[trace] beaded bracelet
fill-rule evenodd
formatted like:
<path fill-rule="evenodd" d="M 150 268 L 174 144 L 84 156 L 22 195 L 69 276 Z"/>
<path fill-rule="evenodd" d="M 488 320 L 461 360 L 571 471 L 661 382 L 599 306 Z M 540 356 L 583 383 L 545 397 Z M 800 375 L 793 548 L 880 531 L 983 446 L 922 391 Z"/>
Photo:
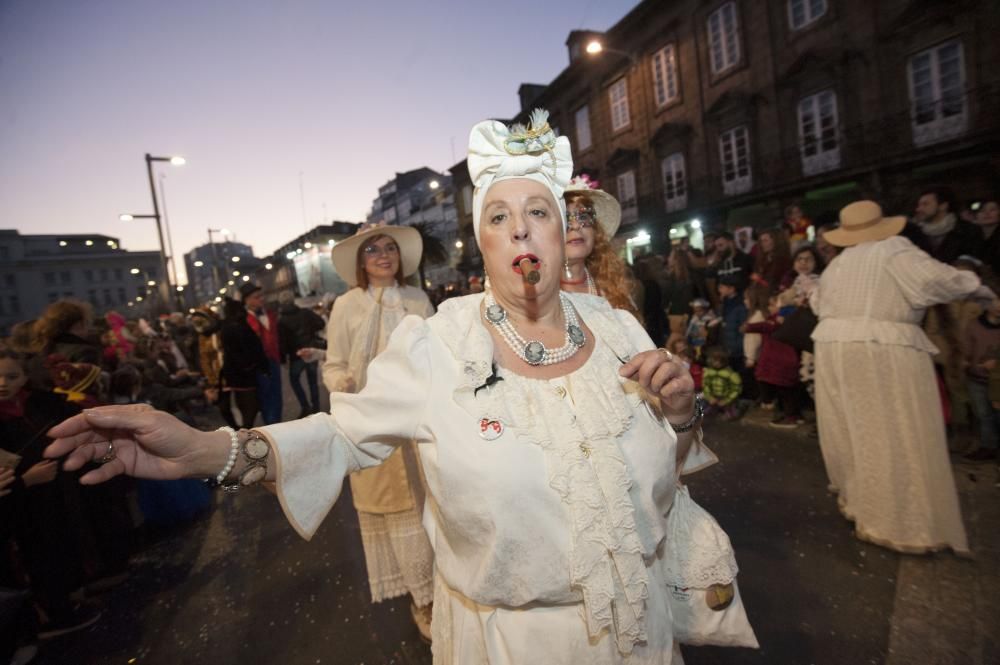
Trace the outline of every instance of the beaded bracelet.
<path fill-rule="evenodd" d="M 221 485 L 234 468 L 240 448 L 238 434 L 233 428 L 226 426 L 220 428 L 216 431 L 224 431 L 228 433 L 230 437 L 231 445 L 230 453 L 227 461 L 224 467 L 215 478 L 215 485 Z"/>

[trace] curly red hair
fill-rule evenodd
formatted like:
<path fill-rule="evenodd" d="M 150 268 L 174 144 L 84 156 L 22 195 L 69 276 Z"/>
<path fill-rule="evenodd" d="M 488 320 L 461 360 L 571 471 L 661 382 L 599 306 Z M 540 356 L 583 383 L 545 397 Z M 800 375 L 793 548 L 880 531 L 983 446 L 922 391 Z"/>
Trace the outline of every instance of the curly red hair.
<path fill-rule="evenodd" d="M 642 316 L 635 304 L 632 295 L 637 292 L 637 284 L 621 257 L 616 253 L 600 223 L 593 225 L 594 237 L 593 249 L 585 261 L 586 268 L 590 273 L 599 292 L 606 298 L 613 308 L 627 310 L 642 323 Z M 593 208 L 593 201 L 588 195 L 582 194 L 567 194 L 566 201 L 567 205 L 577 202 Z"/>

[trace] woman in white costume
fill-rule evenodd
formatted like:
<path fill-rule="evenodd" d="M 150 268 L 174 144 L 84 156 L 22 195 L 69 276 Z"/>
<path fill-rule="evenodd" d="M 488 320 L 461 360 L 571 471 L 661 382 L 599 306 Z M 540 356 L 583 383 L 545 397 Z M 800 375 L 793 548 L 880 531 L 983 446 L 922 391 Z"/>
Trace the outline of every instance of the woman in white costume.
<path fill-rule="evenodd" d="M 358 392 L 365 386 L 367 368 L 372 359 L 386 347 L 391 334 L 407 314 L 427 318 L 435 313 L 428 297 L 421 289 L 404 284 L 403 279 L 418 270 L 422 249 L 420 234 L 411 227 L 374 225 L 363 228 L 354 236 L 337 244 L 332 251 L 332 260 L 339 275 L 353 288 L 336 300 L 327 327 L 328 346 L 322 370 L 324 383 L 331 392 Z M 358 514 L 372 600 L 377 602 L 407 594 L 411 595 L 411 614 L 424 639 L 431 640 L 431 604 L 433 597 L 433 550 L 421 523 L 424 496 L 415 450 L 411 444 L 404 444 L 381 464 L 351 474 L 351 495 Z"/>
<path fill-rule="evenodd" d="M 124 473 L 140 477 L 206 477 L 245 484 L 274 478 L 285 515 L 300 534 L 310 537 L 338 497 L 345 475 L 380 463 L 399 446 L 415 440 L 427 483 L 424 523 L 435 551 L 434 662 L 439 665 L 518 664 L 678 664 L 682 658 L 673 638 L 662 557 L 665 520 L 675 493 L 678 469 L 693 470 L 714 459 L 700 442 L 700 409 L 688 371 L 668 353 L 655 347 L 630 313 L 612 309 L 602 297 L 559 293 L 564 263 L 565 212 L 561 196 L 573 169 L 568 139 L 554 136 L 543 112 L 535 112 L 529 128 L 488 121 L 475 126 L 470 137 L 469 166 L 474 185 L 474 228 L 491 284 L 489 292 L 448 300 L 432 318 L 407 317 L 398 325 L 386 349 L 368 366 L 367 383 L 361 393 L 331 395 L 331 413 L 236 434 L 196 432 L 164 413 L 128 407 L 103 407 L 70 419 L 53 429 L 49 457 L 69 453 L 66 468 L 78 468 L 90 459 L 107 462 L 82 480 L 93 483 Z"/>
<path fill-rule="evenodd" d="M 820 444 L 831 485 L 844 516 L 854 521 L 858 538 L 902 552 L 917 553 L 949 548 L 960 554 L 969 551 L 947 449 L 941 403 L 931 355 L 937 351 L 919 325 L 928 306 L 971 296 L 989 298 L 992 294 L 972 272 L 958 270 L 937 261 L 898 234 L 906 224 L 905 217 L 883 217 L 880 206 L 870 200 L 851 203 L 840 212 L 840 228 L 823 233 L 828 244 L 847 248 L 828 265 L 810 301 L 820 321 L 812 335 L 815 345 L 815 385 Z"/>

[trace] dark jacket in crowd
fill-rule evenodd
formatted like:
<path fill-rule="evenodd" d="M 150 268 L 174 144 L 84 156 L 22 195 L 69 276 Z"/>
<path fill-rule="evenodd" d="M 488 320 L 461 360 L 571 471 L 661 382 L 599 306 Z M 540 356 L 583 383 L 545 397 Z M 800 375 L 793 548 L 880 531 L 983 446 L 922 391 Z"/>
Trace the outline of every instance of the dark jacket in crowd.
<path fill-rule="evenodd" d="M 742 367 L 742 360 L 744 356 L 743 345 L 743 333 L 738 329 L 744 324 L 748 317 L 747 310 L 742 298 L 738 294 L 728 298 L 722 298 L 722 311 L 723 327 L 721 335 L 721 342 L 735 368 Z"/>
<path fill-rule="evenodd" d="M 742 252 L 734 246 L 732 255 L 726 258 L 721 258 L 715 265 L 713 269 L 714 275 L 717 281 L 727 277 L 734 279 L 737 290 L 741 293 L 747 286 L 754 269 L 754 261 L 751 256 Z"/>
<path fill-rule="evenodd" d="M 297 350 L 305 348 L 325 348 L 325 342 L 317 335 L 325 326 L 324 319 L 311 310 L 299 307 L 293 303 L 289 303 L 280 308 L 278 325 L 280 350 L 282 361 L 295 359 Z"/>
<path fill-rule="evenodd" d="M 247 322 L 247 310 L 241 302 L 228 299 L 224 311 L 225 315 L 220 332 L 223 354 L 222 378 L 225 386 L 232 388 L 257 388 L 257 374 L 269 372 L 269 362 L 260 339 Z"/>

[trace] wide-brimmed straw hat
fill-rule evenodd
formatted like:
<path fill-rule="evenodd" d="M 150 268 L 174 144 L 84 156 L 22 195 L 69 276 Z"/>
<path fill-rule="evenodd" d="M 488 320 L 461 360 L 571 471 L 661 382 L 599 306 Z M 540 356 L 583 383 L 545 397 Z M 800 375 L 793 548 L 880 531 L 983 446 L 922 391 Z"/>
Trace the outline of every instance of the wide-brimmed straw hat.
<path fill-rule="evenodd" d="M 583 194 L 591 199 L 597 219 L 606 235 L 609 239 L 614 237 L 621 223 L 621 206 L 615 198 L 606 192 L 598 188 L 599 184 L 584 174 L 572 179 L 564 191 L 563 197 L 568 199 L 572 195 Z"/>
<path fill-rule="evenodd" d="M 852 203 L 843 208 L 839 213 L 840 224 L 839 228 L 828 231 L 823 234 L 824 239 L 832 245 L 843 247 L 851 246 L 865 242 L 882 240 L 896 235 L 902 231 L 906 224 L 906 218 L 902 216 L 884 217 L 880 206 L 872 201 L 865 200 Z"/>
<path fill-rule="evenodd" d="M 355 235 L 345 240 L 336 243 L 332 251 L 332 259 L 336 272 L 350 287 L 357 286 L 357 260 L 358 248 L 369 239 L 379 235 L 390 236 L 399 246 L 403 276 L 407 277 L 417 271 L 422 254 L 422 238 L 417 230 L 408 226 L 395 226 L 380 224 L 363 225 Z"/>

